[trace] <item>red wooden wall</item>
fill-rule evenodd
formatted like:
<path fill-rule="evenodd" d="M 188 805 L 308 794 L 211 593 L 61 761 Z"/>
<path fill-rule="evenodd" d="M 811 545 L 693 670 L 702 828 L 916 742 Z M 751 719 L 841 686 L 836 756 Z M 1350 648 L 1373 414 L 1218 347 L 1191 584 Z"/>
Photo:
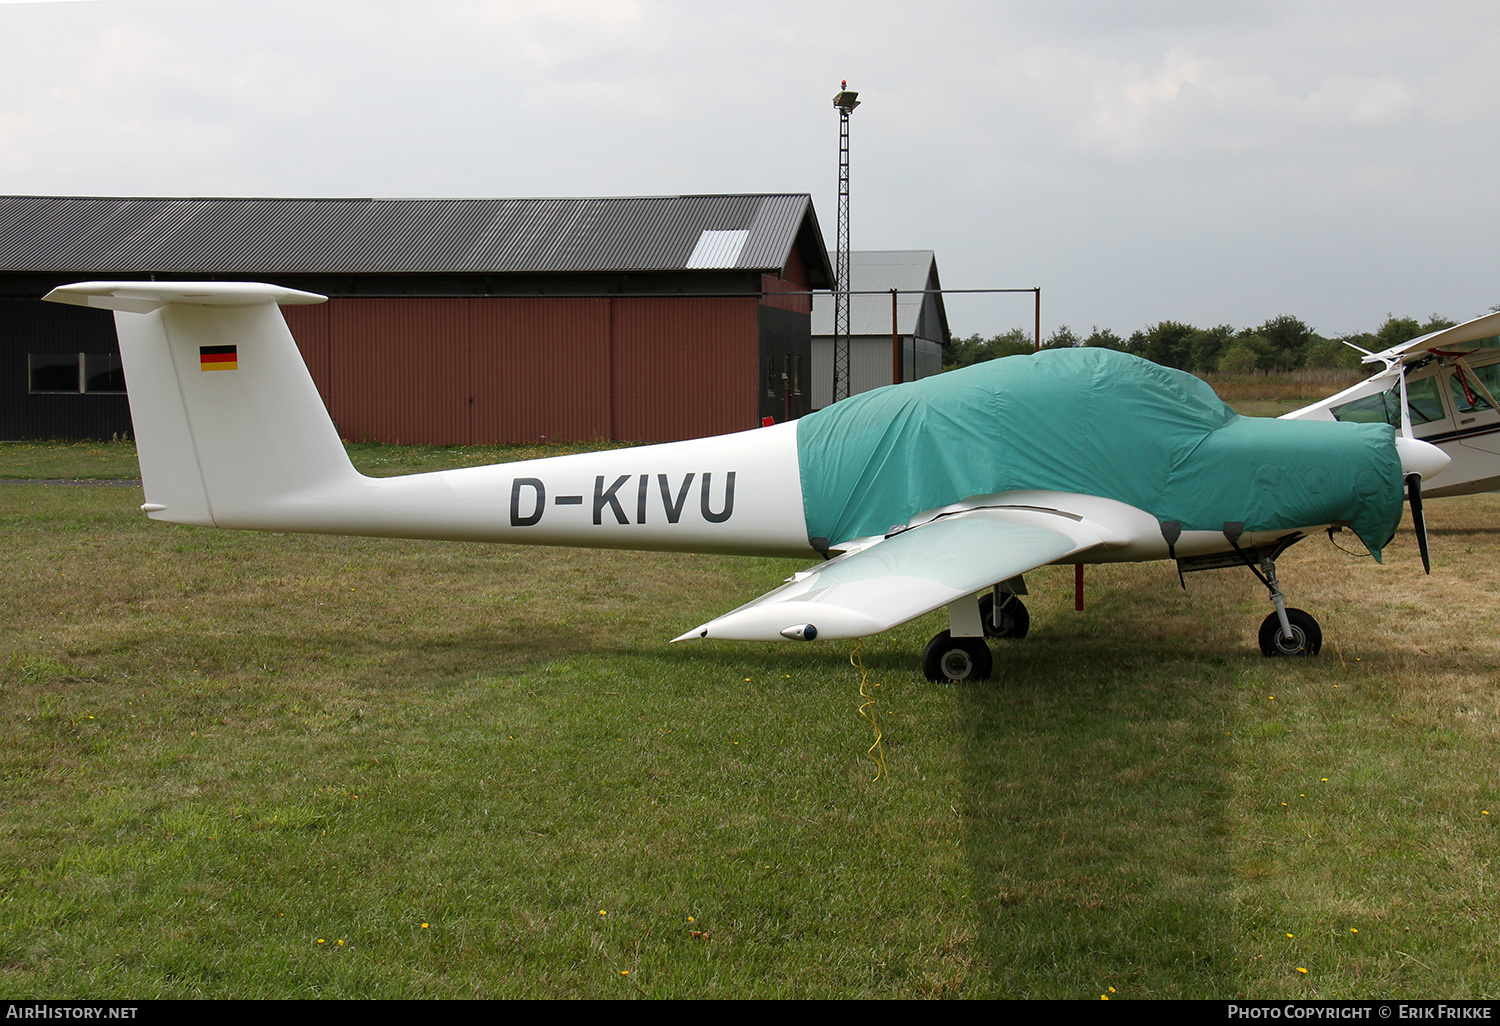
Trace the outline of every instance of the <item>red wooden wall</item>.
<path fill-rule="evenodd" d="M 663 441 L 748 429 L 757 425 L 757 296 L 720 298 L 338 298 L 321 305 L 284 307 L 286 318 L 343 438 L 355 440 L 439 444 L 605 439 Z"/>

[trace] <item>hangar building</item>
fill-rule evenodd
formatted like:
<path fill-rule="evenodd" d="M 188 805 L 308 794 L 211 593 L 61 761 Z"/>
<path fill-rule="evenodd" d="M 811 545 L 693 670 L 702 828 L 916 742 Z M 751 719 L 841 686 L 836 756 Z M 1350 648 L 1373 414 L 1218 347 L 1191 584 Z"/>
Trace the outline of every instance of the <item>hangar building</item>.
<path fill-rule="evenodd" d="M 933 250 L 904 250 L 900 251 L 850 251 L 850 396 L 886 385 L 922 378 L 942 372 L 942 347 L 952 342 Z M 834 347 L 834 312 L 832 296 L 819 304 L 813 314 L 812 369 L 813 409 L 818 409 L 832 402 Z M 889 292 L 897 289 L 894 312 Z"/>
<path fill-rule="evenodd" d="M 592 439 L 671 440 L 751 428 L 766 418 L 791 419 L 811 410 L 811 290 L 831 287 L 833 269 L 808 194 L 761 194 L 613 198 L 424 200 L 213 198 L 0 197 L 0 439 L 108 437 L 131 428 L 110 314 L 35 301 L 57 284 L 97 279 L 262 280 L 331 296 L 327 304 L 283 308 L 310 370 L 343 438 L 445 444 Z"/>

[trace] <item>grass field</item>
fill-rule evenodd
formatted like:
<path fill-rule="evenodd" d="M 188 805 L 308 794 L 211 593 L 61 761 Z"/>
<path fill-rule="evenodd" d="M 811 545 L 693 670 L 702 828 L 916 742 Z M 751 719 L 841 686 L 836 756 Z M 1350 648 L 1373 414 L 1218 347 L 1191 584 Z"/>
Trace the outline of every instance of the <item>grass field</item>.
<path fill-rule="evenodd" d="M 1499 496 L 1431 501 L 1434 574 L 1422 577 L 1409 529 L 1398 535 L 1383 566 L 1309 539 L 1279 563 L 1291 600 L 1323 621 L 1325 649 L 1317 660 L 1265 661 L 1254 634 L 1270 603 L 1248 571 L 1189 575 L 1185 592 L 1166 563 L 1089 569 L 1086 610 L 1073 612 L 1070 568 L 1030 574 L 1031 637 L 996 647 L 996 679 L 982 686 L 935 686 L 921 678 L 916 659 L 941 614 L 863 642 L 889 776 L 877 781 L 850 643 L 666 645 L 666 639 L 768 588 L 797 567 L 784 561 L 214 532 L 152 523 L 138 512 L 139 488 L 0 483 L 4 627 L 1 634 L 0 996 L 17 997 L 925 997 L 1202 998 L 1495 997 L 1500 990 L 1497 751 L 1500 739 Z M 134 477 L 129 445 L 0 446 L 0 477 Z M 365 447 L 354 457 L 376 473 L 490 460 L 506 453 Z"/>

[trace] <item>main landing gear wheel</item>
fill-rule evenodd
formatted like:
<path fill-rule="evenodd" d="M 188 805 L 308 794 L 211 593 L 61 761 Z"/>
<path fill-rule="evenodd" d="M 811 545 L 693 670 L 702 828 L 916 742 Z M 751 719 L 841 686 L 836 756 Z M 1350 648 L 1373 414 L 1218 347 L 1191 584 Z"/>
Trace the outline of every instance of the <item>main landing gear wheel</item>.
<path fill-rule="evenodd" d="M 992 654 L 983 638 L 966 637 L 954 638 L 947 630 L 933 637 L 925 650 L 922 661 L 924 675 L 933 682 L 956 682 L 989 680 L 993 666 Z"/>
<path fill-rule="evenodd" d="M 1285 611 L 1294 636 L 1290 641 L 1283 635 L 1279 617 L 1273 611 L 1262 623 L 1259 633 L 1259 645 L 1264 656 L 1273 657 L 1314 656 L 1321 650 L 1321 630 L 1315 618 L 1300 609 L 1289 608 Z"/>
<path fill-rule="evenodd" d="M 1017 640 L 1025 637 L 1029 629 L 1029 613 L 1019 596 L 1008 594 L 1003 596 L 1000 609 L 1000 625 L 996 627 L 993 621 L 994 598 L 993 594 L 985 594 L 979 600 L 979 610 L 986 636 L 995 638 Z"/>

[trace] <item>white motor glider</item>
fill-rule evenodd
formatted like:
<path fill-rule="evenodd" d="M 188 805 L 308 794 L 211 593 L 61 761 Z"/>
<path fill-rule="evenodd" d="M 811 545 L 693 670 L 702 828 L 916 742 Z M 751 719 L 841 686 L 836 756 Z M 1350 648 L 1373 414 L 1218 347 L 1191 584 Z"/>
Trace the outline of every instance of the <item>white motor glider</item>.
<path fill-rule="evenodd" d="M 1363 363 L 1382 367 L 1380 371 L 1365 381 L 1317 403 L 1285 415 L 1282 419 L 1389 423 L 1405 437 L 1423 440 L 1440 447 L 1453 461 L 1438 482 L 1423 482 L 1422 495 L 1430 497 L 1477 493 L 1500 488 L 1500 368 L 1500 313 L 1493 313 L 1375 353 L 1366 353 Z"/>
<path fill-rule="evenodd" d="M 1266 655 L 1311 655 L 1322 643 L 1316 620 L 1284 603 L 1274 562 L 1287 547 L 1317 531 L 1350 528 L 1378 558 L 1401 519 L 1403 487 L 1420 512 L 1420 480 L 1442 470 L 1449 458 L 1431 445 L 1395 435 L 1390 425 L 1264 420 L 1238 417 L 1195 377 L 1099 348 L 1053 351 L 1001 360 L 855 396 L 794 422 L 725 436 L 392 478 L 365 478 L 353 468 L 276 304 L 322 302 L 322 296 L 255 283 L 92 282 L 56 288 L 46 299 L 114 310 L 150 517 L 175 523 L 237 529 L 824 558 L 760 598 L 675 639 L 841 639 L 871 635 L 947 605 L 950 626 L 928 644 L 922 667 L 931 680 L 985 679 L 993 666 L 985 636 L 1020 637 L 1027 627 L 1022 574 L 1044 565 L 1174 559 L 1180 572 L 1245 565 L 1267 586 L 1274 607 L 1259 631 Z"/>

